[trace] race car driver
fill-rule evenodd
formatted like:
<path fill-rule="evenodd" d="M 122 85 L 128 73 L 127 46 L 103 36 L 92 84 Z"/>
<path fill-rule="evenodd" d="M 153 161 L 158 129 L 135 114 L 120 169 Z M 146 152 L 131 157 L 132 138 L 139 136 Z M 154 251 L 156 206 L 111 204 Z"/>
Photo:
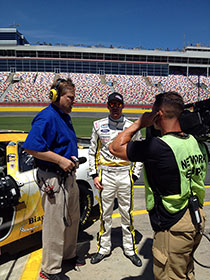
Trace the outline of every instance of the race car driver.
<path fill-rule="evenodd" d="M 109 152 L 108 147 L 109 143 L 121 132 L 132 124 L 122 113 L 124 106 L 123 96 L 116 91 L 108 96 L 108 102 L 107 107 L 110 113 L 108 117 L 95 121 L 93 125 L 91 141 L 89 151 L 89 162 L 90 174 L 93 178 L 95 187 L 99 190 L 100 219 L 101 223 L 100 231 L 98 235 L 97 252 L 92 256 L 91 261 L 92 264 L 100 263 L 101 260 L 110 255 L 111 251 L 111 237 L 112 215 L 115 197 L 117 197 L 121 216 L 121 220 L 123 239 L 124 254 L 131 260 L 133 264 L 140 267 L 143 264 L 137 254 L 137 248 L 135 242 L 135 236 L 132 213 L 133 207 L 133 183 L 140 175 L 142 167 L 142 163 L 136 163 L 132 165 L 130 161 L 121 160 L 121 159 L 114 156 Z M 134 138 L 141 140 L 141 135 L 139 132 Z"/>

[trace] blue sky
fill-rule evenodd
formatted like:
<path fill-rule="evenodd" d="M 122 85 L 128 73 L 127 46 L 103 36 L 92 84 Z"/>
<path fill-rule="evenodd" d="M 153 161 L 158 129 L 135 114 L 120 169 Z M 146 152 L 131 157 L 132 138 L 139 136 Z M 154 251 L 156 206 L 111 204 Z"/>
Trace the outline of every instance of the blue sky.
<path fill-rule="evenodd" d="M 79 44 L 90 45 L 96 45 L 101 44 L 107 47 L 111 45 L 115 47 L 123 46 L 127 48 L 133 48 L 141 46 L 145 49 L 152 49 L 159 48 L 172 50 L 177 48 L 181 49 L 186 45 L 199 43 L 210 46 L 210 0 L 107 0 L 37 0 L 33 1 L 29 0 L 12 0 L 8 1 L 4 0 L 1 4 L 1 8 L 0 27 L 8 27 L 12 24 L 20 24 L 18 29 L 26 38 L 31 44 L 38 42 L 45 42 L 53 44 L 62 43 L 69 45 Z"/>

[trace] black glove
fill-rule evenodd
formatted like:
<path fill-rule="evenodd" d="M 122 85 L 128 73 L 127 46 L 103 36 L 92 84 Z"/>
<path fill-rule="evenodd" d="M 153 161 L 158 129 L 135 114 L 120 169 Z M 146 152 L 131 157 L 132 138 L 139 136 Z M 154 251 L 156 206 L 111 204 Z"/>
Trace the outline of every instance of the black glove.
<path fill-rule="evenodd" d="M 132 174 L 132 178 L 134 182 L 139 178 L 135 175 L 133 174 Z"/>
<path fill-rule="evenodd" d="M 91 176 L 94 181 L 94 178 L 98 177 L 98 174 L 94 174 L 92 175 Z"/>

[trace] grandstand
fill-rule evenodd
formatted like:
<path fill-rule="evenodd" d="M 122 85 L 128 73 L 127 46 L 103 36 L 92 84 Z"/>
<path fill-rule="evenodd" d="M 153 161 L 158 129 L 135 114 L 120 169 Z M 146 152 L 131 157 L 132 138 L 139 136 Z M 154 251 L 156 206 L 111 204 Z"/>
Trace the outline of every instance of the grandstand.
<path fill-rule="evenodd" d="M 76 86 L 76 102 L 80 104 L 98 105 L 106 103 L 108 94 L 113 91 L 117 91 L 124 95 L 125 103 L 128 105 L 143 106 L 152 104 L 154 100 L 155 95 L 161 92 L 172 90 L 180 93 L 183 97 L 186 103 L 196 102 L 198 100 L 203 100 L 210 97 L 210 79 L 209 75 L 210 57 L 210 47 L 192 46 L 185 47 L 182 51 L 170 51 L 125 49 L 86 47 L 62 46 L 30 45 L 23 35 L 14 28 L 11 30 L 8 28 L 0 29 L 0 101 L 2 104 L 19 103 L 37 103 L 41 104 L 45 103 L 49 103 L 49 94 L 50 86 L 56 77 L 66 78 L 71 77 Z"/>

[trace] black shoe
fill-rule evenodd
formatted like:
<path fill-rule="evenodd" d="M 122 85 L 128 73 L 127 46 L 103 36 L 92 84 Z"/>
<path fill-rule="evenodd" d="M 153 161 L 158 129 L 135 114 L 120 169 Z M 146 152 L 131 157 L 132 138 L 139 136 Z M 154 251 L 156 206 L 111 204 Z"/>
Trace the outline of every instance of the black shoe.
<path fill-rule="evenodd" d="M 40 272 L 40 276 L 42 279 L 49 280 L 62 280 L 63 278 L 62 279 L 60 273 L 58 274 L 47 274 L 46 272 L 42 271 Z"/>
<path fill-rule="evenodd" d="M 100 262 L 101 261 L 105 258 L 111 255 L 109 254 L 105 254 L 107 255 L 103 254 L 98 253 L 94 254 L 91 258 L 91 262 L 90 260 L 91 264 L 95 264 Z"/>
<path fill-rule="evenodd" d="M 77 256 L 75 256 L 75 257 L 68 260 L 68 262 L 74 266 L 82 266 L 86 264 L 85 259 L 81 257 Z"/>
<path fill-rule="evenodd" d="M 76 256 L 76 266 L 84 266 L 86 263 L 85 259 L 82 257 Z"/>
<path fill-rule="evenodd" d="M 125 255 L 126 257 L 130 259 L 133 264 L 139 267 L 143 266 L 142 265 L 142 263 L 140 259 L 137 254 L 135 254 L 131 256 L 127 255 Z"/>

